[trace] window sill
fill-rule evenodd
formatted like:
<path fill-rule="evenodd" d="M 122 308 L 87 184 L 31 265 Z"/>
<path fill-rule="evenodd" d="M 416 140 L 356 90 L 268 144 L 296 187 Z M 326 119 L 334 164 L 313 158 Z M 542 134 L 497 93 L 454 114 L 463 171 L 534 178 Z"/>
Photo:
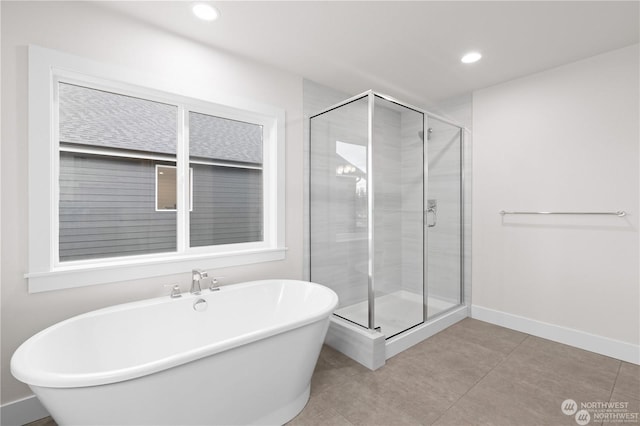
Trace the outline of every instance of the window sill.
<path fill-rule="evenodd" d="M 120 262 L 116 261 L 105 264 L 95 264 L 67 267 L 60 267 L 52 271 L 42 272 L 31 272 L 25 275 L 28 281 L 28 293 L 35 293 L 103 284 L 179 274 L 180 273 L 188 273 L 193 269 L 212 269 L 273 261 L 283 260 L 287 250 L 286 246 L 281 248 L 265 248 L 213 254 L 201 254 L 185 256 L 165 256 L 134 263 L 124 261 Z"/>

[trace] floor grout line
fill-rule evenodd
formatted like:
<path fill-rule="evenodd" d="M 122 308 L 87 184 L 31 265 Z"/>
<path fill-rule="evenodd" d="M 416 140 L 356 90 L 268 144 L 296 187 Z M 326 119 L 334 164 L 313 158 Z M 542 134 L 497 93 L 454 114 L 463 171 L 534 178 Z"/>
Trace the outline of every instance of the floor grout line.
<path fill-rule="evenodd" d="M 610 393 L 609 400 L 610 402 L 611 400 L 620 374 L 621 366 L 622 368 L 622 363 L 623 362 L 619 361 L 618 368 L 614 382 Z"/>

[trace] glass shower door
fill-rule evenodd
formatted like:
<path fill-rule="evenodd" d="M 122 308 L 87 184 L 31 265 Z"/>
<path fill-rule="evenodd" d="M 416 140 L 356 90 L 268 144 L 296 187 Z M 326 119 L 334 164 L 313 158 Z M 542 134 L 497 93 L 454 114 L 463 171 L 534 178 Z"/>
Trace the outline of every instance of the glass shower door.
<path fill-rule="evenodd" d="M 426 141 L 428 164 L 427 211 L 426 213 L 427 249 L 425 261 L 427 266 L 427 319 L 432 318 L 462 303 L 462 228 L 462 129 L 446 122 L 429 116 Z"/>
<path fill-rule="evenodd" d="M 331 287 L 339 295 L 339 305 L 334 314 L 364 327 L 368 327 L 369 250 L 368 237 L 369 232 L 367 166 L 368 126 L 368 96 L 363 97 L 315 116 L 310 121 L 311 138 L 309 163 L 310 173 L 310 280 Z"/>
<path fill-rule="evenodd" d="M 424 114 L 395 101 L 376 95 L 373 117 L 373 253 L 375 301 L 375 324 L 388 339 L 425 321 L 424 302 L 424 213 L 424 146 L 420 137 L 424 128 Z"/>

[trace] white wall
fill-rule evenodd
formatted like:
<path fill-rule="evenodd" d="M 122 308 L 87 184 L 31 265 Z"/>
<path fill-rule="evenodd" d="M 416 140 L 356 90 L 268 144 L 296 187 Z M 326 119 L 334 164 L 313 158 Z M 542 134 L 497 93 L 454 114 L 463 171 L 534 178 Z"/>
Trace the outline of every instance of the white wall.
<path fill-rule="evenodd" d="M 2 272 L 1 290 L 2 294 L 2 404 L 30 395 L 29 389 L 11 377 L 9 363 L 13 351 L 25 340 L 38 331 L 61 320 L 83 312 L 118 303 L 158 296 L 167 293 L 162 284 L 178 282 L 187 290 L 190 277 L 188 272 L 160 279 L 103 285 L 29 295 L 23 274 L 27 271 L 27 60 L 27 44 L 35 44 L 160 77 L 180 88 L 181 80 L 191 86 L 198 84 L 208 93 L 219 91 L 224 97 L 235 96 L 286 109 L 286 202 L 286 242 L 289 249 L 286 260 L 214 271 L 213 275 L 226 276 L 222 283 L 232 283 L 261 278 L 302 278 L 302 196 L 303 192 L 302 127 L 302 78 L 219 51 L 214 50 L 85 2 L 2 2 L 2 180 Z"/>
<path fill-rule="evenodd" d="M 638 44 L 475 92 L 473 98 L 474 155 L 473 160 L 473 316 L 513 326 L 517 323 L 526 331 L 612 355 L 624 352 L 637 362 L 640 331 L 639 280 L 639 89 Z M 501 209 L 527 211 L 626 211 L 629 216 L 504 216 L 497 214 Z"/>

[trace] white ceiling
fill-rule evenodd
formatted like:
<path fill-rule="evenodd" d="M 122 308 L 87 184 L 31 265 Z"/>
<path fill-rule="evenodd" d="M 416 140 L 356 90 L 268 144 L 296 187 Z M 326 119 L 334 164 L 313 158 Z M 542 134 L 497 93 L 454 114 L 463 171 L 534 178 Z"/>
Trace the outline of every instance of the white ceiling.
<path fill-rule="evenodd" d="M 104 6 L 197 41 L 269 64 L 354 95 L 371 88 L 419 105 L 428 105 L 447 98 L 639 42 L 640 2 L 636 1 L 360 1 L 212 1 L 221 13 L 221 18 L 212 24 L 196 20 L 191 13 L 189 1 L 126 1 L 100 3 Z M 470 50 L 480 50 L 484 56 L 480 62 L 470 65 L 460 63 L 460 56 Z"/>

